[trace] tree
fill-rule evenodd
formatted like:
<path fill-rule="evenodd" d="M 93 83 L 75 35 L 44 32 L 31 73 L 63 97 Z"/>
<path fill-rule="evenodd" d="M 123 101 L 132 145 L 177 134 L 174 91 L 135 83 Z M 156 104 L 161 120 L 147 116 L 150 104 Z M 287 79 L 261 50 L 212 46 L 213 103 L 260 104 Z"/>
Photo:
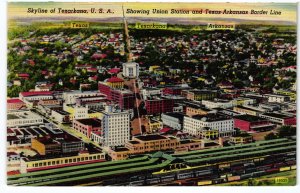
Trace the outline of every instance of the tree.
<path fill-rule="evenodd" d="M 276 139 L 279 137 L 276 135 L 272 132 L 273 133 L 270 133 L 265 136 L 265 140 L 271 140 Z"/>
<path fill-rule="evenodd" d="M 279 128 L 279 132 L 278 133 L 279 137 L 287 137 L 296 135 L 296 128 L 291 126 L 283 125 L 285 126 L 283 126 Z"/>

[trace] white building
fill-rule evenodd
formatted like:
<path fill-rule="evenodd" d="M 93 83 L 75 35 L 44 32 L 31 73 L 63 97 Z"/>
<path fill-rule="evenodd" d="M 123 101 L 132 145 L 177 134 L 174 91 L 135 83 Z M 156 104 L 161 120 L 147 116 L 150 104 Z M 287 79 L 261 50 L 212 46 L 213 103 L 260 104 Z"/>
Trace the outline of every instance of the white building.
<path fill-rule="evenodd" d="M 254 104 L 255 100 L 254 99 L 246 98 L 236 98 L 238 99 L 228 100 L 217 99 L 211 100 L 202 100 L 202 104 L 206 106 L 206 107 L 210 109 L 215 108 L 223 108 L 225 109 L 234 107 L 240 105 L 247 105 Z"/>
<path fill-rule="evenodd" d="M 80 97 L 91 97 L 102 96 L 104 95 L 97 91 L 83 91 L 75 90 L 77 91 L 65 92 L 63 93 L 63 97 L 65 105 L 66 104 L 74 104 L 76 103 L 76 99 Z"/>
<path fill-rule="evenodd" d="M 233 106 L 233 102 L 228 100 L 202 100 L 202 104 L 206 106 L 205 107 L 210 109 L 217 108 L 224 108 L 224 109 L 228 108 L 232 108 Z"/>
<path fill-rule="evenodd" d="M 124 111 L 113 109 L 113 107 L 111 106 L 106 106 L 104 111 L 103 113 L 104 115 L 102 119 L 103 139 L 103 143 L 102 141 L 103 146 L 114 146 L 123 145 L 128 141 L 130 140 L 130 112 L 128 111 Z"/>
<path fill-rule="evenodd" d="M 26 103 L 26 101 L 30 101 L 45 100 L 49 100 L 54 98 L 53 96 L 53 92 L 51 91 L 34 91 L 32 92 L 20 92 L 19 95 L 19 99 Z"/>
<path fill-rule="evenodd" d="M 66 123 L 70 122 L 70 113 L 67 112 L 62 110 L 52 110 L 51 113 L 51 117 L 56 121 L 59 123 Z"/>
<path fill-rule="evenodd" d="M 157 95 L 161 95 L 161 90 L 156 88 L 145 88 L 141 90 L 141 92 L 143 96 L 144 100 L 145 99 L 151 96 Z"/>
<path fill-rule="evenodd" d="M 163 124 L 168 126 L 174 129 L 181 130 L 182 128 L 183 121 L 184 117 L 184 115 L 180 113 L 163 113 L 162 112 L 161 117 Z"/>
<path fill-rule="evenodd" d="M 290 97 L 286 95 L 274 94 L 267 94 L 264 96 L 268 98 L 268 102 L 278 102 L 276 103 L 286 102 L 290 101 Z"/>
<path fill-rule="evenodd" d="M 206 116 L 200 115 L 195 115 L 191 117 L 185 116 L 184 118 L 183 127 L 183 131 L 195 136 L 200 136 L 203 129 L 204 128 L 210 128 L 214 130 L 218 130 L 219 134 L 219 137 L 225 137 L 230 136 L 235 133 L 234 132 L 234 120 L 231 118 L 227 118 L 219 115 L 212 114 L 210 115 L 204 115 Z"/>
<path fill-rule="evenodd" d="M 139 64 L 134 62 L 126 62 L 128 63 L 123 63 L 123 75 L 124 77 L 133 78 L 137 78 L 139 75 Z"/>
<path fill-rule="evenodd" d="M 14 112 L 9 112 L 7 115 L 7 127 L 28 126 L 26 125 L 36 125 L 43 124 L 43 118 L 36 114 L 30 111 L 16 111 Z"/>

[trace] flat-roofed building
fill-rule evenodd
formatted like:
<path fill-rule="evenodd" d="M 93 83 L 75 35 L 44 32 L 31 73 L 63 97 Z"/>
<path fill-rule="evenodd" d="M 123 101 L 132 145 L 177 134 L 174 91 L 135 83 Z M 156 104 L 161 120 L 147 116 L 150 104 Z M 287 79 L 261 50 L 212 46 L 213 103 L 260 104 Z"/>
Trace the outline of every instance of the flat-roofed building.
<path fill-rule="evenodd" d="M 188 90 L 186 94 L 186 98 L 189 100 L 194 100 L 198 101 L 203 100 L 209 100 L 214 98 L 217 97 L 217 91 L 209 90 Z"/>
<path fill-rule="evenodd" d="M 141 92 L 143 96 L 144 100 L 145 99 L 149 97 L 159 95 L 160 97 L 161 93 L 161 90 L 157 88 L 147 87 L 143 89 L 142 88 Z"/>
<path fill-rule="evenodd" d="M 264 96 L 268 98 L 268 102 L 278 102 L 276 103 L 286 102 L 290 101 L 290 96 L 286 95 L 278 94 L 265 94 Z"/>
<path fill-rule="evenodd" d="M 59 123 L 69 123 L 70 121 L 70 113 L 67 112 L 63 110 L 61 110 L 55 109 L 51 111 L 51 117 L 56 121 Z"/>
<path fill-rule="evenodd" d="M 90 138 L 92 132 L 97 132 L 102 130 L 101 127 L 101 120 L 94 118 L 89 118 L 85 119 L 78 119 L 73 120 L 73 129 L 79 132 L 84 134 L 86 136 Z"/>
<path fill-rule="evenodd" d="M 168 126 L 174 129 L 181 130 L 182 130 L 183 121 L 184 117 L 184 114 L 180 113 L 162 113 L 161 116 L 162 121 L 164 125 Z"/>
<path fill-rule="evenodd" d="M 104 95 L 97 91 L 86 91 L 74 90 L 76 91 L 64 92 L 63 94 L 64 104 L 74 104 L 76 103 L 76 99 L 80 97 L 93 97 L 102 96 Z"/>
<path fill-rule="evenodd" d="M 20 92 L 19 95 L 19 99 L 25 102 L 26 104 L 26 101 L 33 101 L 46 100 L 50 100 L 54 98 L 54 92 L 50 91 L 32 91 L 30 92 Z"/>
<path fill-rule="evenodd" d="M 285 114 L 275 113 L 262 113 L 264 114 L 260 114 L 259 117 L 261 117 L 267 119 L 276 124 L 283 125 L 296 125 L 296 117 L 294 116 L 290 116 Z"/>
<path fill-rule="evenodd" d="M 262 112 L 257 110 L 256 109 L 242 106 L 237 106 L 233 108 L 233 111 L 241 114 L 244 114 L 256 116 L 260 113 Z"/>
<path fill-rule="evenodd" d="M 234 129 L 233 118 L 228 118 L 225 116 L 218 114 L 210 114 L 206 115 L 195 115 L 191 117 L 187 116 L 184 117 L 183 131 L 188 133 L 191 135 L 200 137 L 201 135 L 201 131 L 205 128 L 210 128 L 213 130 L 218 130 L 219 137 L 226 137 L 230 136 L 235 133 Z"/>
<path fill-rule="evenodd" d="M 241 134 L 230 137 L 230 143 L 237 144 L 242 144 L 249 143 L 253 142 L 253 136 L 249 134 L 245 133 L 241 133 Z"/>
<path fill-rule="evenodd" d="M 202 104 L 206 106 L 204 107 L 210 108 L 208 109 L 219 108 L 224 108 L 224 109 L 228 108 L 232 108 L 233 106 L 233 102 L 231 100 L 215 99 L 213 100 L 202 100 Z"/>
<path fill-rule="evenodd" d="M 174 102 L 174 100 L 172 99 L 163 98 L 159 97 L 153 97 L 151 98 L 147 98 L 149 99 L 145 100 L 145 107 L 148 115 L 151 114 L 157 114 L 169 112 L 173 112 Z"/>
<path fill-rule="evenodd" d="M 61 154 L 62 152 L 61 148 L 61 144 L 59 142 L 52 139 L 48 137 L 44 137 L 40 138 L 32 138 L 31 141 L 31 148 L 37 151 L 40 155 L 55 154 Z"/>
<path fill-rule="evenodd" d="M 106 106 L 104 111 L 103 112 L 102 124 L 103 134 L 103 138 L 102 145 L 105 146 L 114 146 L 123 145 L 128 141 L 130 140 L 130 112 L 119 109 L 116 109 L 111 106 Z"/>
<path fill-rule="evenodd" d="M 67 154 L 44 156 L 40 156 L 21 158 L 20 171 L 22 173 L 26 173 L 52 169 L 65 167 L 72 166 L 81 165 L 106 161 L 105 158 L 105 153 L 98 151 L 92 152 L 82 151 L 78 153 Z"/>
<path fill-rule="evenodd" d="M 36 125 L 43 124 L 43 118 L 36 114 L 30 111 L 24 110 L 26 111 L 16 111 L 7 113 L 7 127 L 25 126 L 30 125 Z"/>
<path fill-rule="evenodd" d="M 257 132 L 266 131 L 274 129 L 276 125 L 272 123 L 268 120 L 257 116 L 247 115 L 239 115 L 234 117 L 234 127 L 244 131 L 251 132 Z"/>
<path fill-rule="evenodd" d="M 26 107 L 25 103 L 19 99 L 17 98 L 13 98 L 11 99 L 7 99 L 7 109 L 8 111 L 15 110 L 19 110 L 25 107 Z"/>
<path fill-rule="evenodd" d="M 161 129 L 163 128 L 163 124 L 162 122 L 152 118 L 149 118 L 148 125 L 148 130 L 146 126 L 146 128 L 150 133 L 157 132 Z"/>
<path fill-rule="evenodd" d="M 170 136 L 170 137 L 161 135 L 151 134 L 152 135 L 135 136 L 129 141 L 125 143 L 124 147 L 116 147 L 110 148 L 109 153 L 110 157 L 111 156 L 112 160 L 118 160 L 127 159 L 129 155 L 134 154 L 139 154 L 149 152 L 168 150 L 172 150 L 176 149 L 179 145 L 180 143 L 178 138 Z"/>

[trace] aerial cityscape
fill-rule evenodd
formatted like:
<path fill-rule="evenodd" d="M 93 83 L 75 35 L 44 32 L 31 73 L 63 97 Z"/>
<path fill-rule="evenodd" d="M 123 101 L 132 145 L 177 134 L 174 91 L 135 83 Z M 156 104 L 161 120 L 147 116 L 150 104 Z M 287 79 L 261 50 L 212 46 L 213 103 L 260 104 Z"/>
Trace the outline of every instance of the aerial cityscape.
<path fill-rule="evenodd" d="M 269 20 L 262 22 L 242 20 L 230 25 L 232 29 L 207 29 L 207 22 L 194 23 L 172 17 L 161 22 L 158 18 L 145 19 L 126 15 L 126 9 L 122 5 L 119 18 L 103 20 L 91 19 L 86 22 L 75 18 L 54 20 L 25 18 L 11 18 L 8 28 L 7 81 L 7 184 L 15 186 L 205 186 L 213 185 L 240 186 L 296 185 L 296 56 L 296 23 Z M 141 29 L 146 22 L 147 29 Z M 156 29 L 160 24 L 163 29 Z"/>

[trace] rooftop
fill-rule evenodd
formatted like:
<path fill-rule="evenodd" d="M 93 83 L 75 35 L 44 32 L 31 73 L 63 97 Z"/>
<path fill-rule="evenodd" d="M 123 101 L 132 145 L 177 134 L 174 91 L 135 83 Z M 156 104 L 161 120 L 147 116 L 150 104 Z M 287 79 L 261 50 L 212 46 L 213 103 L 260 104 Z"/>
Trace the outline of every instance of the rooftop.
<path fill-rule="evenodd" d="M 240 115 L 236 116 L 233 118 L 238 119 L 250 122 L 262 121 L 266 120 L 262 118 L 257 116 L 249 115 Z"/>
<path fill-rule="evenodd" d="M 131 140 L 132 141 L 128 141 L 128 143 L 135 144 L 140 144 L 140 142 Z"/>
<path fill-rule="evenodd" d="M 207 94 L 216 93 L 216 91 L 210 90 L 190 90 L 189 92 L 196 94 Z"/>
<path fill-rule="evenodd" d="M 175 111 L 175 113 L 171 112 L 169 113 L 162 113 L 165 115 L 172 117 L 174 117 L 180 120 L 181 121 L 183 121 L 184 117 L 184 114 L 180 113 L 176 113 Z"/>
<path fill-rule="evenodd" d="M 53 95 L 53 92 L 51 91 L 33 91 L 31 92 L 20 92 L 20 94 L 24 97 L 34 96 L 41 95 Z"/>
<path fill-rule="evenodd" d="M 52 110 L 62 115 L 68 115 L 71 114 L 63 110 Z"/>
<path fill-rule="evenodd" d="M 12 98 L 14 99 L 7 99 L 7 103 L 23 103 L 23 101 L 17 98 Z"/>
<path fill-rule="evenodd" d="M 168 139 L 164 136 L 158 135 L 145 135 L 141 136 L 137 136 L 134 138 L 136 138 L 143 141 L 148 141 L 157 140 Z"/>
<path fill-rule="evenodd" d="M 119 82 L 124 82 L 124 80 L 120 78 L 116 77 L 112 77 L 108 79 L 107 82 L 112 82 L 110 83 Z"/>
<path fill-rule="evenodd" d="M 261 114 L 264 115 L 269 116 L 282 119 L 288 118 L 292 118 L 292 116 L 284 115 L 285 114 L 273 113 L 263 113 L 265 114 Z"/>
<path fill-rule="evenodd" d="M 207 115 L 195 115 L 191 117 L 194 119 L 196 119 L 204 122 L 208 122 L 221 121 L 227 120 L 231 119 L 219 114 L 209 114 Z"/>
<path fill-rule="evenodd" d="M 76 121 L 80 122 L 80 123 L 85 125 L 89 125 L 93 127 L 101 127 L 101 120 L 93 118 L 89 118 L 87 119 L 77 119 Z"/>

